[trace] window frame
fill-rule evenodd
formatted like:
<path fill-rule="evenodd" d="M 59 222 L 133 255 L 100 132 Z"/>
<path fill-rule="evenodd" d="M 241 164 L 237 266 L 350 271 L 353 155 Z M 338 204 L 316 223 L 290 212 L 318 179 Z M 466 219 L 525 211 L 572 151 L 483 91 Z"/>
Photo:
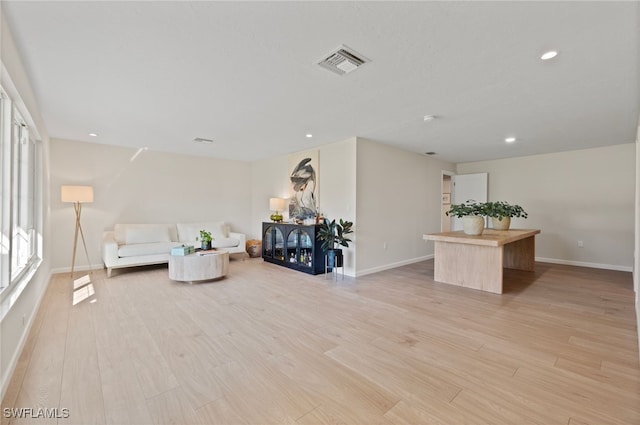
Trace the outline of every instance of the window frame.
<path fill-rule="evenodd" d="M 0 196 L 2 203 L 0 211 L 0 302 L 4 302 L 12 293 L 12 299 L 19 295 L 15 289 L 22 288 L 30 281 L 42 262 L 43 256 L 43 239 L 42 235 L 44 202 L 43 193 L 44 177 L 42 155 L 42 144 L 36 137 L 38 133 L 33 125 L 29 125 L 26 119 L 30 117 L 19 99 L 12 99 L 4 88 L 0 85 Z M 16 252 L 18 231 L 27 234 L 26 253 Z"/>

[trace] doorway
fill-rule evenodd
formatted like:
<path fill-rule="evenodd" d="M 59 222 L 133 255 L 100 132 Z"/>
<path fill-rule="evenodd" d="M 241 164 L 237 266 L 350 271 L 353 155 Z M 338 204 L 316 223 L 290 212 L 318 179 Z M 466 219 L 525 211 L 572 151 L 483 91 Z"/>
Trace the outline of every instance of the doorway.
<path fill-rule="evenodd" d="M 488 198 L 488 173 L 462 174 L 458 175 L 452 172 L 442 170 L 442 210 L 441 228 L 443 232 L 462 230 L 462 220 L 455 217 L 445 216 L 451 204 L 459 204 L 471 200 L 478 202 L 487 202 Z"/>
<path fill-rule="evenodd" d="M 446 213 L 450 208 L 452 198 L 451 197 L 452 177 L 456 174 L 450 171 L 442 170 L 441 189 L 442 200 L 441 203 L 441 232 L 447 232 L 452 230 L 452 226 L 451 219 Z"/>

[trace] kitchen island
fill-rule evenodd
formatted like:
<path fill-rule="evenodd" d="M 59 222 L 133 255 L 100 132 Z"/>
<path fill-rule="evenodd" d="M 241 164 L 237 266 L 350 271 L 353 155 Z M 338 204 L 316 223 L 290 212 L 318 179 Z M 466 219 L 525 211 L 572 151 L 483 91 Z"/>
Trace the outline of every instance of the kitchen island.
<path fill-rule="evenodd" d="M 503 230 L 485 229 L 481 235 L 476 236 L 468 235 L 460 231 L 429 234 L 423 235 L 423 240 L 434 240 L 434 280 L 445 283 L 499 294 L 503 293 L 503 268 L 509 268 L 530 271 L 534 271 L 535 255 L 535 235 L 540 233 L 540 229 L 519 229 Z"/>

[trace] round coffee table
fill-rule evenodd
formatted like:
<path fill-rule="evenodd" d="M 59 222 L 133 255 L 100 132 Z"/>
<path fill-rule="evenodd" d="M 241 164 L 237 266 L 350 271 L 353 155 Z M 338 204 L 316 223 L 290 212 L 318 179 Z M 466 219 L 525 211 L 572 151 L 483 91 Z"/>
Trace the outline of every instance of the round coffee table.
<path fill-rule="evenodd" d="M 228 271 L 229 261 L 229 254 L 227 250 L 218 249 L 213 252 L 209 252 L 202 254 L 198 252 L 184 256 L 174 255 L 170 255 L 168 264 L 169 272 L 169 277 L 171 280 L 188 282 L 192 283 L 198 281 L 210 280 L 222 277 L 226 275 Z"/>

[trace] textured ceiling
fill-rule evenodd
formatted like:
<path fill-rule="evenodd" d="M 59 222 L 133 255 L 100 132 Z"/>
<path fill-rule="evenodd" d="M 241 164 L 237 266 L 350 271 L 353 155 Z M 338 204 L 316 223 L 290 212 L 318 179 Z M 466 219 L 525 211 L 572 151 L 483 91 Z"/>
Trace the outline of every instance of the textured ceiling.
<path fill-rule="evenodd" d="M 535 154 L 634 142 L 639 113 L 639 4 L 635 2 L 180 2 L 156 1 L 130 2 L 24 2 L 2 1 L 2 9 L 19 48 L 51 137 L 253 161 L 359 136 L 418 152 L 435 151 L 440 159 L 459 162 Z M 372 60 L 347 76 L 338 76 L 315 64 L 342 43 Z M 552 48 L 561 52 L 554 60 L 542 62 L 539 55 Z M 212 146 L 192 142 L 196 136 L 216 141 Z M 422 118 L 429 113 L 439 117 L 427 124 Z M 505 136 L 515 135 L 519 141 L 506 145 Z"/>

